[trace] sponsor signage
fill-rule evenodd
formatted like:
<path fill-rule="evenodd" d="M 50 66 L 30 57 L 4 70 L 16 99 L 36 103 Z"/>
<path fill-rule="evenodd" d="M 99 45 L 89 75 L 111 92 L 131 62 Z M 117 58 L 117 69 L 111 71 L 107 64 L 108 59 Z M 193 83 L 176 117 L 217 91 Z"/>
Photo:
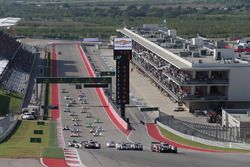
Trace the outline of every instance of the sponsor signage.
<path fill-rule="evenodd" d="M 132 39 L 128 38 L 114 38 L 114 50 L 132 50 Z"/>
<path fill-rule="evenodd" d="M 42 142 L 41 138 L 36 138 L 32 137 L 31 139 L 30 137 L 30 143 L 41 143 Z"/>
<path fill-rule="evenodd" d="M 99 42 L 100 41 L 99 38 L 83 38 L 82 41 L 85 42 Z"/>
<path fill-rule="evenodd" d="M 159 108 L 157 107 L 144 107 L 140 108 L 140 111 L 143 112 L 158 111 L 159 111 Z"/>
<path fill-rule="evenodd" d="M 43 134 L 43 130 L 34 130 L 34 134 Z"/>
<path fill-rule="evenodd" d="M 45 125 L 45 122 L 43 121 L 37 121 L 37 125 Z"/>
<path fill-rule="evenodd" d="M 84 84 L 84 88 L 99 88 L 97 87 L 104 88 L 108 88 L 109 85 L 105 83 L 92 83 L 90 84 Z"/>

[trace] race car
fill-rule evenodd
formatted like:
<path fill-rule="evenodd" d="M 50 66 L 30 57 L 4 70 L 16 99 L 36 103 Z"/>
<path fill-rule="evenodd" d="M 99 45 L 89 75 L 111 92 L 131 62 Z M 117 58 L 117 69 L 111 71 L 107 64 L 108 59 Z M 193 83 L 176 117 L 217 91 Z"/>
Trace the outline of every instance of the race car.
<path fill-rule="evenodd" d="M 63 130 L 70 130 L 69 126 L 67 125 L 66 124 L 63 128 Z"/>
<path fill-rule="evenodd" d="M 136 143 L 138 142 L 132 144 L 132 149 L 134 150 L 143 151 L 143 145 L 140 143 Z"/>
<path fill-rule="evenodd" d="M 86 100 L 86 98 L 85 94 L 82 94 L 78 96 L 78 100 L 81 101 L 83 101 L 85 98 Z"/>
<path fill-rule="evenodd" d="M 66 100 L 70 100 L 72 98 L 69 96 L 64 96 L 65 101 Z"/>
<path fill-rule="evenodd" d="M 97 130 L 96 129 L 94 126 L 93 128 L 91 128 L 89 132 L 92 133 L 93 133 Z"/>
<path fill-rule="evenodd" d="M 79 116 L 75 113 L 70 113 L 67 115 L 72 116 Z"/>
<path fill-rule="evenodd" d="M 83 108 L 81 109 L 81 113 L 87 113 L 87 109 Z"/>
<path fill-rule="evenodd" d="M 77 122 L 75 122 L 74 121 L 73 126 L 79 126 L 81 125 Z"/>
<path fill-rule="evenodd" d="M 104 129 L 100 126 L 98 126 L 97 128 L 96 126 L 96 130 L 100 132 L 104 132 Z"/>
<path fill-rule="evenodd" d="M 143 145 L 140 143 L 133 143 L 129 142 L 127 143 L 123 142 L 121 143 L 117 143 L 116 145 L 116 149 L 119 150 L 132 150 L 139 151 L 143 151 Z"/>
<path fill-rule="evenodd" d="M 94 121 L 94 123 L 102 123 L 99 118 L 96 118 Z"/>
<path fill-rule="evenodd" d="M 71 131 L 72 133 L 75 132 L 79 133 L 79 129 L 77 128 L 71 128 Z"/>
<path fill-rule="evenodd" d="M 95 137 L 102 136 L 102 133 L 97 131 L 96 131 L 91 134 Z"/>
<path fill-rule="evenodd" d="M 84 142 L 84 148 L 89 149 L 100 149 L 101 148 L 101 144 L 96 141 L 90 140 L 86 142 Z"/>
<path fill-rule="evenodd" d="M 79 118 L 74 118 L 73 116 L 72 121 L 76 122 L 79 121 Z"/>
<path fill-rule="evenodd" d="M 81 148 L 82 146 L 82 144 L 81 143 L 76 141 L 76 140 L 71 141 L 73 142 L 69 141 L 68 143 L 68 147 L 70 147 Z"/>
<path fill-rule="evenodd" d="M 91 123 L 88 123 L 84 126 L 87 128 L 93 128 L 95 126 Z"/>
<path fill-rule="evenodd" d="M 115 142 L 111 140 L 112 141 L 107 141 L 106 143 L 106 147 L 109 148 L 114 148 L 116 146 Z"/>
<path fill-rule="evenodd" d="M 116 149 L 119 150 L 127 150 L 127 148 L 126 143 L 122 142 L 124 143 L 116 143 Z"/>
<path fill-rule="evenodd" d="M 72 104 L 71 103 L 67 103 L 66 106 L 68 107 L 72 107 Z"/>
<path fill-rule="evenodd" d="M 70 137 L 80 137 L 79 133 L 77 132 L 72 132 L 70 135 Z"/>
<path fill-rule="evenodd" d="M 152 142 L 151 145 L 151 151 L 154 152 L 158 152 L 162 153 L 160 152 L 173 153 L 177 153 L 177 147 L 170 144 L 166 142 Z"/>
<path fill-rule="evenodd" d="M 61 91 L 61 93 L 67 93 L 65 88 L 62 88 Z"/>
<path fill-rule="evenodd" d="M 85 117 L 86 118 L 92 118 L 92 114 L 91 113 L 87 113 Z"/>
<path fill-rule="evenodd" d="M 71 99 L 69 103 L 72 104 L 76 104 L 76 103 L 75 99 Z"/>
<path fill-rule="evenodd" d="M 81 109 L 85 109 L 86 110 L 90 108 L 87 106 L 82 106 Z"/>
<path fill-rule="evenodd" d="M 63 111 L 66 112 L 70 112 L 70 109 L 67 107 L 66 109 L 65 107 Z"/>

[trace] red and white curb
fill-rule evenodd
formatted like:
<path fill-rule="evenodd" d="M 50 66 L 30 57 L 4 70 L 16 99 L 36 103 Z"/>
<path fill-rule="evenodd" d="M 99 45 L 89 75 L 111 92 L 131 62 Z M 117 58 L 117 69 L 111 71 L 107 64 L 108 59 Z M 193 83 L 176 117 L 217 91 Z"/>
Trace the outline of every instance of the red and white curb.
<path fill-rule="evenodd" d="M 65 160 L 68 166 L 73 167 L 85 167 L 87 166 L 83 165 L 81 161 L 78 153 L 76 149 L 74 148 L 64 148 L 64 150 Z"/>

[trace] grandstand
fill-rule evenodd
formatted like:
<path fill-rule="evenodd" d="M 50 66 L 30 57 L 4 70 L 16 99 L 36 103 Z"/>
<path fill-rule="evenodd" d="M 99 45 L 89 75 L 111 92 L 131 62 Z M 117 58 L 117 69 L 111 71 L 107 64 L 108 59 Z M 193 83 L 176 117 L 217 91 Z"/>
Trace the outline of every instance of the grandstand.
<path fill-rule="evenodd" d="M 29 75 L 31 71 L 32 64 L 34 59 L 34 55 L 30 52 L 26 50 L 25 50 L 21 43 L 17 42 L 15 39 L 0 31 L 0 87 L 5 89 L 8 90 L 18 92 L 24 94 L 29 81 Z"/>

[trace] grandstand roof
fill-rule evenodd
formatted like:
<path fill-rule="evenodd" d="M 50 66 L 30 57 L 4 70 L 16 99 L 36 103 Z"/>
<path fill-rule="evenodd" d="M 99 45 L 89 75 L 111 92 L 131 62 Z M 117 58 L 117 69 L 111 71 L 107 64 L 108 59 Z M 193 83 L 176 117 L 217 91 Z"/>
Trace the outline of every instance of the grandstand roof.
<path fill-rule="evenodd" d="M 3 59 L 4 60 L 0 60 L 0 77 L 2 73 L 8 64 L 9 60 Z"/>
<path fill-rule="evenodd" d="M 0 19 L 0 27 L 7 27 L 16 25 L 17 22 L 21 20 L 21 18 L 20 18 L 6 17 L 8 18 L 4 18 Z"/>
<path fill-rule="evenodd" d="M 117 31 L 122 33 L 128 37 L 133 39 L 135 41 L 139 43 L 146 48 L 156 54 L 160 56 L 161 58 L 166 60 L 178 67 L 181 68 L 190 68 L 192 65 L 193 64 L 188 61 L 183 59 L 171 52 L 165 49 L 150 41 L 144 38 L 130 30 L 126 28 L 122 29 L 118 29 Z"/>

